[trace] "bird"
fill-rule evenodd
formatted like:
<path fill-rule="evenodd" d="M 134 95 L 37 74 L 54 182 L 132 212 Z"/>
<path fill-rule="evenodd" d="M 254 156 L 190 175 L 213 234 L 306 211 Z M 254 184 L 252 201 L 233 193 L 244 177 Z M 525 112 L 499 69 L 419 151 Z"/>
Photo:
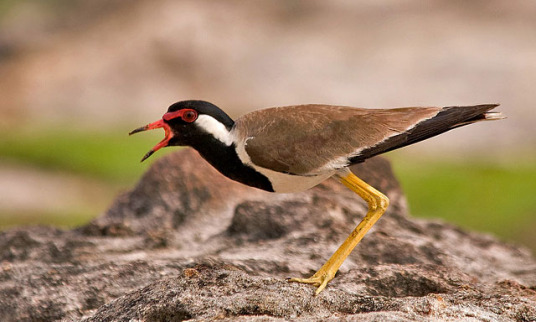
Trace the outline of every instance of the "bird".
<path fill-rule="evenodd" d="M 165 138 L 142 157 L 142 162 L 160 149 L 169 146 L 190 146 L 224 176 L 249 186 L 271 192 L 288 193 L 304 191 L 317 185 L 332 176 L 367 202 L 368 209 L 363 219 L 336 251 L 317 272 L 307 278 L 289 278 L 289 282 L 310 284 L 316 287 L 315 294 L 319 294 L 333 278 L 344 261 L 365 235 L 384 213 L 389 206 L 389 199 L 349 170 L 349 166 L 362 162 L 370 158 L 432 137 L 456 128 L 477 122 L 504 119 L 504 114 L 492 110 L 500 104 L 486 104 L 470 106 L 426 107 L 410 107 L 386 109 L 372 109 L 318 104 L 298 105 L 261 109 L 246 114 L 234 120 L 214 104 L 201 100 L 178 101 L 171 105 L 161 119 L 131 131 L 129 135 L 144 131 L 163 128 L 165 132 Z"/>

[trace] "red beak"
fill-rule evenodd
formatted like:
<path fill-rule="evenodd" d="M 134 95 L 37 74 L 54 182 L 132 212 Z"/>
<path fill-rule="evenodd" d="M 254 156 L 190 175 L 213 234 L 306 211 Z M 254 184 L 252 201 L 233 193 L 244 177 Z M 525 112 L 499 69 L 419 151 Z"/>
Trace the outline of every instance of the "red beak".
<path fill-rule="evenodd" d="M 173 136 L 171 129 L 168 124 L 162 119 L 157 121 L 136 129 L 130 132 L 129 135 L 131 135 L 140 132 L 159 128 L 163 128 L 165 132 L 165 138 L 151 149 L 149 152 L 147 152 L 140 162 L 142 162 L 151 156 L 155 152 L 160 149 L 168 145 L 170 140 Z"/>

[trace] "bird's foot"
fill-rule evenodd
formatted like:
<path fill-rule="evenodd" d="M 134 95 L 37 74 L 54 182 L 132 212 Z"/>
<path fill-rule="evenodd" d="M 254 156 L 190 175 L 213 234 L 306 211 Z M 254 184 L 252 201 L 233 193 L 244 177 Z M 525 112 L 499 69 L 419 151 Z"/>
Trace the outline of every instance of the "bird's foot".
<path fill-rule="evenodd" d="M 323 267 L 309 278 L 290 278 L 286 280 L 289 282 L 295 282 L 300 283 L 311 284 L 317 287 L 316 292 L 315 290 L 315 295 L 317 295 L 326 287 L 328 282 L 334 278 L 336 271 L 333 273 L 323 269 Z"/>

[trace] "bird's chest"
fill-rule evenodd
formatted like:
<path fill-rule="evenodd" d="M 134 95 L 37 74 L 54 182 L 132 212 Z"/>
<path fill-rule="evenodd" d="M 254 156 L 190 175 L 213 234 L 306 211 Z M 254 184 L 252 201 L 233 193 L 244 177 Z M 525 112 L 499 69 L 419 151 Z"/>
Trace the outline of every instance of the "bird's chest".
<path fill-rule="evenodd" d="M 271 184 L 274 192 L 285 193 L 304 191 L 317 185 L 333 175 L 336 171 L 328 171 L 318 175 L 305 176 L 288 174 L 261 167 L 254 164 L 245 150 L 245 145 L 241 144 L 236 146 L 236 154 L 242 163 L 252 168 L 256 172 L 267 178 Z"/>
<path fill-rule="evenodd" d="M 312 176 L 305 176 L 291 175 L 257 167 L 254 167 L 256 171 L 264 175 L 271 182 L 274 192 L 284 193 L 297 192 L 304 191 L 313 187 L 317 185 L 333 175 L 333 173 L 328 173 L 320 175 Z"/>

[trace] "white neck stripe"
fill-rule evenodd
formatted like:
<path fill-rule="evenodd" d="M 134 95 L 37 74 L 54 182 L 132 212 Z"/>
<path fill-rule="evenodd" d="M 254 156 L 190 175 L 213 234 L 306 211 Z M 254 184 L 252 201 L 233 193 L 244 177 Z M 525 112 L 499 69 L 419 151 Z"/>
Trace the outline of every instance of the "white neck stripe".
<path fill-rule="evenodd" d="M 233 137 L 224 125 L 209 115 L 202 114 L 198 116 L 198 117 L 195 123 L 199 128 L 208 133 L 221 142 L 229 147 L 233 142 Z"/>

